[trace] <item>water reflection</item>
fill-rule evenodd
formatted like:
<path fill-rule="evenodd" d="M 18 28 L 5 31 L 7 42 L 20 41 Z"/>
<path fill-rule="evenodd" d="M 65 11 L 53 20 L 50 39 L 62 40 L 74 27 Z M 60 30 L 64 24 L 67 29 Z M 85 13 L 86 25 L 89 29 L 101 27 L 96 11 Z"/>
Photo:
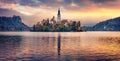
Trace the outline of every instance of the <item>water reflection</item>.
<path fill-rule="evenodd" d="M 61 36 L 59 32 L 58 37 L 58 55 L 60 55 L 61 45 Z"/>
<path fill-rule="evenodd" d="M 4 36 L 0 35 L 0 61 L 6 61 L 11 60 L 15 60 L 16 56 L 16 55 L 18 52 L 16 51 L 19 51 L 21 40 L 22 42 L 22 37 L 20 36 Z"/>
<path fill-rule="evenodd" d="M 25 33 L 30 35 L 25 35 L 17 33 L 16 32 L 15 35 L 10 36 L 10 34 L 9 35 L 9 37 L 7 34 L 3 35 L 0 36 L 0 61 L 120 61 L 120 37 L 118 35 L 120 35 L 120 33 L 109 33 L 105 34 L 108 36 L 101 36 L 105 33 L 94 33 L 89 32 L 83 33 L 39 33 L 35 32 L 37 33 Z M 114 35 L 114 34 L 118 34 L 116 35 L 118 36 Z M 15 33 L 11 33 L 11 34 L 14 34 Z M 5 36 L 6 35 L 8 36 Z"/>
<path fill-rule="evenodd" d="M 60 57 L 61 53 L 61 36 L 59 32 L 58 37 L 58 49 L 57 47 L 58 51 L 58 61 L 60 61 L 61 55 Z"/>

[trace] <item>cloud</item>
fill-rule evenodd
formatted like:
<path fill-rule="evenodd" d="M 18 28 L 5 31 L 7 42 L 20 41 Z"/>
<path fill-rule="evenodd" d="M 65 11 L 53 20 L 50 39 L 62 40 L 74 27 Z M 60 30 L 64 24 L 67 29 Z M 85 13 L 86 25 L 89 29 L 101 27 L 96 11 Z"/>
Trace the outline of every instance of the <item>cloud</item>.
<path fill-rule="evenodd" d="M 25 24 L 32 26 L 33 24 L 37 23 L 38 21 L 41 21 L 42 19 L 45 19 L 45 18 L 51 18 L 52 16 L 55 15 L 50 13 L 50 11 L 46 11 L 46 10 L 41 10 L 42 12 L 36 12 L 37 10 L 39 10 L 39 9 L 31 8 L 31 7 L 26 7 L 22 9 L 20 8 L 20 11 L 17 10 L 13 10 L 13 9 L 0 8 L 0 16 L 7 16 L 7 17 L 12 17 L 13 15 L 18 15 L 18 16 L 21 16 L 22 19 Z M 29 12 L 26 11 L 27 8 L 28 10 L 31 9 Z M 49 15 L 45 15 L 49 13 Z M 31 11 L 31 12 L 30 12 Z M 32 11 L 33 11 L 33 12 Z M 36 12 L 36 13 L 35 12 Z M 34 13 L 34 14 L 33 13 Z M 31 15 L 32 14 L 32 15 Z"/>
<path fill-rule="evenodd" d="M 63 18 L 71 19 L 73 20 L 78 19 L 76 20 L 82 19 L 84 24 L 86 23 L 86 24 L 90 23 L 89 19 L 90 19 L 92 23 L 98 22 L 104 18 L 104 20 L 106 16 L 106 19 L 114 17 L 119 16 L 120 10 L 119 5 L 120 7 L 120 0 L 0 0 L 0 14 L 1 12 L 0 16 L 4 15 L 5 16 L 20 15 L 23 19 L 25 23 L 30 24 L 36 23 L 36 22 L 41 20 L 45 18 L 52 18 L 50 17 L 55 16 L 57 15 L 57 11 L 60 6 L 61 8 L 62 19 Z M 102 19 L 100 19 L 101 18 L 102 16 Z M 99 20 L 98 19 L 99 17 Z"/>
<path fill-rule="evenodd" d="M 111 2 L 115 2 L 119 0 L 91 0 L 92 2 L 97 3 L 104 3 Z"/>
<path fill-rule="evenodd" d="M 120 5 L 120 0 L 92 0 L 90 1 L 94 3 L 92 4 L 97 4 L 95 5 L 99 7 L 102 8 L 100 7 L 107 8 L 111 8 L 109 9 L 115 8 L 120 9 L 119 7 Z"/>
<path fill-rule="evenodd" d="M 20 15 L 20 13 L 14 10 L 8 9 L 0 8 L 0 16 L 11 16 L 16 15 Z"/>
<path fill-rule="evenodd" d="M 33 7 L 41 5 L 42 3 L 38 0 L 16 0 L 16 3 L 23 6 L 35 6 Z"/>
<path fill-rule="evenodd" d="M 103 7 L 108 8 L 118 8 L 120 4 L 120 2 L 119 4 L 120 0 L 48 0 L 50 1 L 46 0 L 0 0 L 1 3 L 5 3 L 2 5 L 14 4 L 12 5 L 26 6 L 35 7 L 42 8 L 40 7 L 51 8 L 52 6 L 52 9 L 56 9 L 57 8 L 62 7 L 67 10 L 78 10 L 83 9 L 81 10 L 86 9 L 90 7 L 92 8 L 90 9 L 95 8 L 105 8 Z M 0 6 L 2 6 L 1 4 Z"/>
<path fill-rule="evenodd" d="M 0 0 L 0 2 L 10 4 L 15 3 L 15 0 Z"/>
<path fill-rule="evenodd" d="M 13 15 L 17 15 L 21 16 L 22 20 L 25 24 L 30 25 L 30 26 L 37 22 L 38 21 L 34 21 L 32 20 L 38 17 L 33 16 L 27 16 L 20 13 L 14 10 L 8 9 L 6 9 L 0 8 L 0 16 L 12 17 Z"/>

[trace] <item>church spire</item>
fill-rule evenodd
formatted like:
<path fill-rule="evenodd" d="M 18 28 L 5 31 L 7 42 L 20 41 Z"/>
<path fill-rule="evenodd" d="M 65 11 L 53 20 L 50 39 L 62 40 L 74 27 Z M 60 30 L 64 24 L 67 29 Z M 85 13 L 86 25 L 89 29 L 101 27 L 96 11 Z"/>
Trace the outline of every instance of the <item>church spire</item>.
<path fill-rule="evenodd" d="M 58 21 L 56 22 L 60 23 L 61 19 L 61 16 L 60 9 L 59 7 L 57 17 Z"/>
<path fill-rule="evenodd" d="M 61 15 L 60 12 L 60 7 L 58 10 L 58 16 Z"/>

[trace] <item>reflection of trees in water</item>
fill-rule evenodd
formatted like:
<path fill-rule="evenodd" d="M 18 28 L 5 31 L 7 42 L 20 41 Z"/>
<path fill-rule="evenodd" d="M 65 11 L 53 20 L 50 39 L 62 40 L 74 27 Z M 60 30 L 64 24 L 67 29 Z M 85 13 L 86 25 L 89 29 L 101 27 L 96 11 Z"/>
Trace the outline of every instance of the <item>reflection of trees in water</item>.
<path fill-rule="evenodd" d="M 58 38 L 54 37 L 28 37 L 30 40 L 30 38 L 35 40 L 35 41 L 39 40 L 40 41 L 45 40 L 43 41 L 55 40 Z M 26 36 L 26 38 L 27 38 L 27 37 Z"/>
<path fill-rule="evenodd" d="M 22 37 L 20 36 L 0 36 L 0 45 L 9 46 L 8 47 L 10 46 L 8 45 L 12 45 L 13 48 L 15 45 L 15 47 L 20 45 L 20 41 L 22 41 Z M 1 47 L 2 46 L 0 46 L 0 47 Z"/>
<path fill-rule="evenodd" d="M 33 41 L 39 42 L 37 43 L 41 42 L 39 43 L 43 45 L 41 46 L 45 46 L 50 47 L 51 45 L 51 48 L 55 46 L 55 41 L 58 39 L 55 37 L 37 37 L 33 39 L 35 40 Z"/>
<path fill-rule="evenodd" d="M 61 37 L 61 40 L 64 41 L 74 41 L 74 43 L 78 42 L 76 43 L 80 42 L 80 39 L 82 38 L 78 37 Z"/>
<path fill-rule="evenodd" d="M 40 57 L 38 59 L 40 58 L 40 60 L 45 58 L 42 57 L 46 57 L 47 59 L 47 56 L 54 56 L 55 55 L 57 51 L 56 50 L 56 43 L 57 45 L 56 41 L 57 43 L 56 39 L 57 41 L 56 37 L 43 37 L 37 36 L 39 37 L 25 37 L 22 42 L 21 49 L 22 52 L 20 53 L 24 54 L 24 56 L 28 54 L 36 54 L 34 56 Z M 21 58 L 21 55 L 20 56 Z M 32 55 L 32 57 L 33 57 L 33 56 Z"/>
<path fill-rule="evenodd" d="M 60 37 L 63 39 L 70 39 L 72 40 L 75 39 L 73 40 L 77 39 L 77 40 L 81 38 L 79 37 Z"/>
<path fill-rule="evenodd" d="M 0 58 L 5 58 L 7 57 L 12 60 L 13 59 L 16 57 L 14 56 L 18 57 L 19 59 L 19 56 L 20 55 L 16 56 L 17 53 L 21 53 L 20 57 L 24 57 L 25 53 L 24 55 L 22 51 L 23 49 L 27 49 L 27 47 L 29 47 L 32 54 L 33 54 L 35 53 L 36 55 L 34 55 L 39 57 L 38 60 L 41 60 L 47 58 L 47 55 L 52 56 L 54 56 L 54 54 L 57 54 L 59 57 L 59 59 L 61 55 L 61 51 L 62 47 L 61 49 L 61 44 L 63 44 L 65 40 L 65 44 L 66 43 L 70 41 L 76 41 L 81 38 L 79 37 L 66 37 L 59 35 L 57 36 L 59 37 L 28 37 L 14 36 L 0 36 L 0 40 L 3 40 L 1 41 L 0 42 L 0 49 L 1 49 L 0 51 L 0 55 L 4 55 L 5 56 L 0 56 Z M 46 58 L 41 58 L 41 57 L 45 57 Z M 7 61 L 9 60 L 5 60 L 3 61 Z M 6 53 L 6 54 L 4 53 L 5 51 Z M 20 59 L 24 59 L 22 58 L 20 58 Z M 34 52 L 37 52 L 37 54 L 36 53 Z M 29 56 L 32 57 L 34 56 Z M 18 50 L 19 48 L 19 52 Z M 45 53 L 46 55 L 44 55 Z M 30 59 L 32 59 L 31 57 Z"/>
<path fill-rule="evenodd" d="M 69 37 L 61 36 L 61 43 L 63 47 L 69 47 L 67 46 L 72 47 L 72 45 L 76 46 L 80 46 L 81 38 L 79 37 Z"/>
<path fill-rule="evenodd" d="M 51 45 L 55 46 L 55 41 L 58 39 L 55 37 L 25 37 L 24 40 L 23 44 L 25 44 L 25 42 L 30 43 L 34 46 L 37 45 L 41 47 L 41 46 L 44 47 L 42 46 L 46 47 L 50 47 L 48 46 Z"/>
<path fill-rule="evenodd" d="M 0 42 L 16 42 L 17 41 L 18 42 L 22 40 L 22 37 L 20 36 L 6 36 L 0 35 Z"/>
<path fill-rule="evenodd" d="M 15 59 L 16 54 L 18 49 L 19 49 L 20 45 L 21 40 L 22 42 L 22 37 L 20 36 L 0 36 L 0 54 L 0 61 L 7 61 Z M 1 59 L 1 58 L 5 58 L 3 59 Z"/>

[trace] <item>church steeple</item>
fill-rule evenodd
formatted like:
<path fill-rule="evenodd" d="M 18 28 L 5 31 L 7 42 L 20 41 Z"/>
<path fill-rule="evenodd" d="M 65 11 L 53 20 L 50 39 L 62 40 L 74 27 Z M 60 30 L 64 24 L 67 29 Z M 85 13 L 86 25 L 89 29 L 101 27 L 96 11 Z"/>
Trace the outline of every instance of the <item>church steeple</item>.
<path fill-rule="evenodd" d="M 58 10 L 57 19 L 58 21 L 56 22 L 60 23 L 61 19 L 60 7 Z"/>
<path fill-rule="evenodd" d="M 60 7 L 58 10 L 58 16 L 61 15 L 60 12 Z"/>

